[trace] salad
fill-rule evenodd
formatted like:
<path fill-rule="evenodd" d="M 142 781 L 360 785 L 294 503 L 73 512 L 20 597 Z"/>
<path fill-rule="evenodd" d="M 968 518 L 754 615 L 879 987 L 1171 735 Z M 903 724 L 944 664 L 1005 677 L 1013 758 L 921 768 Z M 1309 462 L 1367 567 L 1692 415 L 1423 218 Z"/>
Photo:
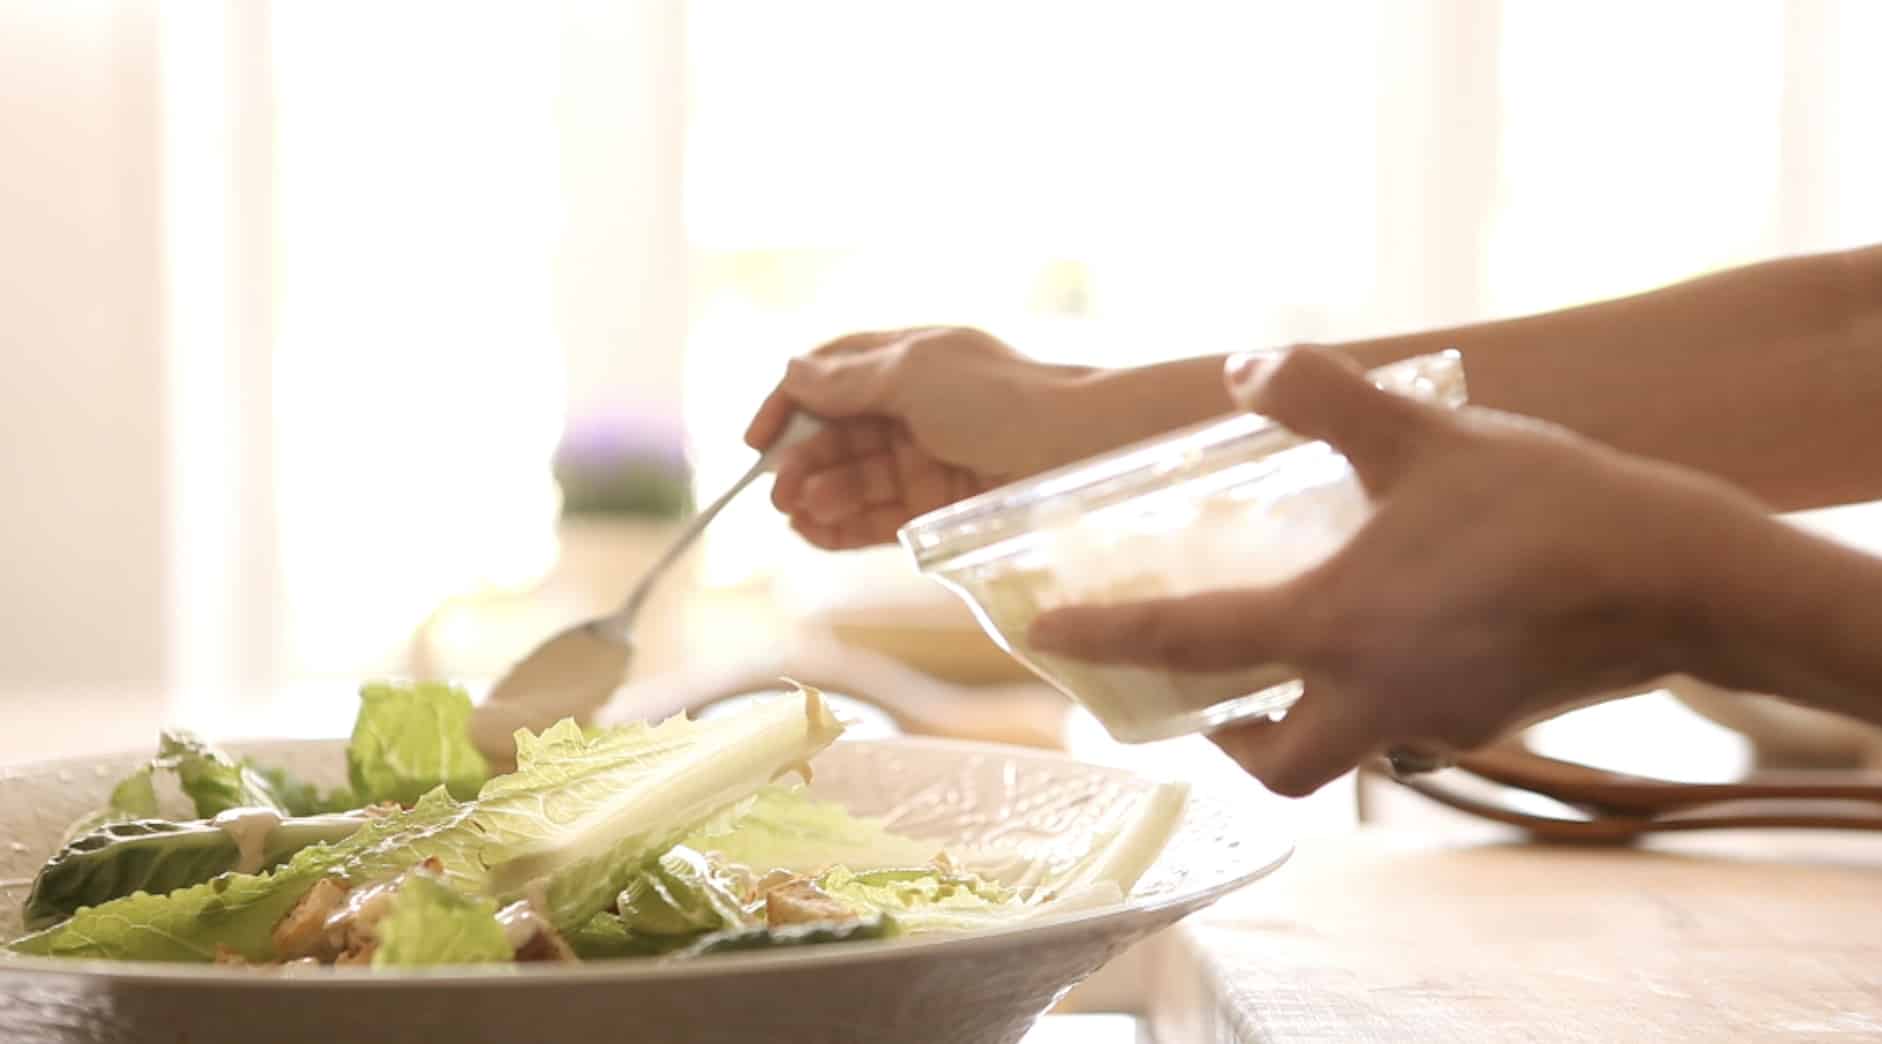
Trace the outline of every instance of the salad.
<path fill-rule="evenodd" d="M 539 734 L 517 731 L 514 770 L 498 775 L 469 739 L 470 700 L 450 685 L 366 685 L 346 756 L 346 785 L 325 792 L 275 766 L 235 758 L 184 733 L 165 733 L 153 758 L 114 787 L 106 806 L 77 821 L 34 880 L 23 914 L 29 933 L 6 946 L 14 954 L 111 960 L 201 962 L 286 971 L 337 964 L 383 968 L 544 961 L 689 959 L 726 951 L 820 944 L 992 927 L 1120 901 L 1168 840 L 1186 796 L 1180 785 L 1159 787 L 1080 857 L 1051 862 L 949 849 L 811 797 L 793 776 L 808 780 L 813 759 L 844 731 L 817 691 L 809 688 L 718 718 L 590 729 L 566 719 Z"/>

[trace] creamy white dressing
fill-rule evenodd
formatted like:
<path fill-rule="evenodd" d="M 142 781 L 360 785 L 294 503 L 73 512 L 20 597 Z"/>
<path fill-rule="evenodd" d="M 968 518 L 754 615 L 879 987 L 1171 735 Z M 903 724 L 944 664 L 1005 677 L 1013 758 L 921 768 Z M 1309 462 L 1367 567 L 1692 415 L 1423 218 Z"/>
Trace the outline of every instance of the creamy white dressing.
<path fill-rule="evenodd" d="M 263 807 L 247 807 L 227 810 L 214 817 L 210 823 L 224 832 L 235 842 L 238 852 L 238 859 L 235 869 L 237 873 L 252 874 L 264 869 L 264 854 L 267 840 L 274 829 L 279 826 L 283 818 L 277 810 Z"/>
<path fill-rule="evenodd" d="M 396 877 L 370 885 L 354 889 L 348 893 L 345 900 L 326 920 L 324 926 L 328 932 L 343 932 L 349 928 L 366 933 L 388 912 L 393 896 L 406 879 L 406 873 Z"/>

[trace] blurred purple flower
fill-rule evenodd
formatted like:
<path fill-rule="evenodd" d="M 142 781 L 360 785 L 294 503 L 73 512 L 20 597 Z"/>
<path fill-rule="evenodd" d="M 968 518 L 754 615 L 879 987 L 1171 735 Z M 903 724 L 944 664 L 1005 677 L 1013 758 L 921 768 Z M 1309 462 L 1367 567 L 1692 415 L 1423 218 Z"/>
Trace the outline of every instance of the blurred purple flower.
<path fill-rule="evenodd" d="M 556 455 L 556 470 L 570 469 L 591 473 L 612 471 L 624 465 L 632 464 L 685 474 L 687 470 L 684 431 L 678 418 L 642 411 L 615 410 L 593 413 L 571 419 Z"/>

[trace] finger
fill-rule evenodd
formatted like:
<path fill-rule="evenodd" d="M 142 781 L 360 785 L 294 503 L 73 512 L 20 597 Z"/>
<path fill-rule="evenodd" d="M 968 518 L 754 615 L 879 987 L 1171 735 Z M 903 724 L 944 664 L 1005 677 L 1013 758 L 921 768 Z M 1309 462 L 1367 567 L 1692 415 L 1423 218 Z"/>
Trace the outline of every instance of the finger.
<path fill-rule="evenodd" d="M 790 517 L 791 527 L 805 540 L 815 546 L 827 550 L 839 550 L 836 527 L 818 522 L 805 513 L 793 513 Z"/>
<path fill-rule="evenodd" d="M 1208 738 L 1274 793 L 1289 797 L 1305 797 L 1355 767 L 1381 745 L 1363 714 L 1357 714 L 1337 690 L 1324 684 L 1310 683 L 1299 700 L 1279 722 L 1255 722 L 1217 731 Z"/>
<path fill-rule="evenodd" d="M 858 418 L 838 425 L 845 446 L 851 455 L 860 457 L 886 452 L 890 447 L 893 424 L 886 420 L 866 418 Z"/>
<path fill-rule="evenodd" d="M 1293 650 L 1286 586 L 1272 588 L 1215 592 L 1104 607 L 1073 607 L 1050 611 L 1034 618 L 1027 639 L 1035 649 L 1093 662 L 1162 667 L 1182 671 L 1214 671 L 1287 660 Z"/>
<path fill-rule="evenodd" d="M 804 479 L 799 503 L 813 518 L 825 523 L 833 523 L 870 507 L 888 504 L 900 499 L 895 460 L 890 453 L 876 453 L 842 461 L 837 466 L 814 473 Z"/>
<path fill-rule="evenodd" d="M 891 440 L 891 450 L 895 461 L 896 481 L 900 493 L 899 500 L 916 513 L 924 513 L 954 502 L 955 484 L 949 479 L 953 469 L 939 464 L 908 437 Z"/>
<path fill-rule="evenodd" d="M 881 507 L 867 510 L 834 523 L 820 522 L 805 512 L 791 515 L 791 527 L 811 544 L 825 550 L 838 551 L 864 548 L 893 542 L 901 525 L 908 520 L 908 513 L 893 507 Z"/>
<path fill-rule="evenodd" d="M 1433 407 L 1377 388 L 1352 361 L 1324 350 L 1303 348 L 1275 354 L 1251 354 L 1232 357 L 1224 372 L 1230 394 L 1241 407 L 1267 417 L 1308 438 L 1327 441 L 1347 457 L 1369 491 L 1377 493 L 1390 488 L 1403 471 L 1420 436 L 1429 429 Z"/>
<path fill-rule="evenodd" d="M 812 475 L 839 466 L 847 455 L 847 443 L 842 429 L 843 424 L 830 424 L 804 441 L 780 450 L 774 459 L 772 501 L 779 510 L 789 514 L 797 513 L 801 509 L 804 483 Z"/>
<path fill-rule="evenodd" d="M 796 404 L 779 389 L 769 394 L 757 411 L 749 424 L 744 436 L 745 443 L 752 448 L 761 451 L 767 449 L 781 432 L 797 408 Z"/>
<path fill-rule="evenodd" d="M 863 548 L 892 543 L 897 540 L 900 527 L 907 523 L 913 516 L 904 506 L 892 504 L 867 509 L 840 522 L 834 527 L 837 544 L 843 548 Z"/>

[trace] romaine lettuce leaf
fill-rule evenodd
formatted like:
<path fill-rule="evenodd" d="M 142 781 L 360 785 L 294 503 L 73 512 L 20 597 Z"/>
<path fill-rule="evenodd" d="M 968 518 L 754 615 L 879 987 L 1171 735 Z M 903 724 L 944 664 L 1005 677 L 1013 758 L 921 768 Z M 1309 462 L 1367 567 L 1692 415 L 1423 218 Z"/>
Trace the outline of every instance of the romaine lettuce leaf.
<path fill-rule="evenodd" d="M 81 817 L 70 825 L 61 839 L 61 849 L 79 839 L 109 825 L 141 820 L 155 820 L 160 816 L 159 801 L 154 785 L 152 767 L 146 765 L 123 779 L 112 790 L 105 807 Z"/>
<path fill-rule="evenodd" d="M 690 942 L 698 936 L 657 936 L 630 932 L 620 916 L 608 911 L 602 911 L 572 931 L 564 933 L 565 940 L 578 957 L 584 960 L 609 959 L 654 956 L 669 952 Z"/>
<path fill-rule="evenodd" d="M 569 719 L 537 736 L 518 731 L 516 773 L 490 781 L 478 799 L 477 820 L 491 838 L 483 854 L 492 869 L 489 890 L 500 897 L 518 895 L 534 884 L 543 887 L 543 911 L 560 931 L 578 927 L 611 903 L 652 858 L 748 800 L 773 779 L 802 765 L 841 734 L 842 727 L 814 689 L 760 704 L 725 717 L 696 722 L 679 715 L 658 725 L 617 728 L 589 737 Z"/>
<path fill-rule="evenodd" d="M 376 683 L 365 686 L 360 693 L 361 705 L 347 751 L 348 771 L 354 798 L 365 805 L 390 800 L 408 806 L 440 784 L 461 801 L 473 798 L 489 776 L 489 765 L 470 740 L 471 702 L 464 690 L 438 683 L 403 685 Z"/>
<path fill-rule="evenodd" d="M 243 764 L 262 778 L 273 792 L 279 807 L 286 815 L 295 817 L 316 815 L 325 812 L 341 812 L 355 810 L 361 805 L 347 788 L 338 788 L 326 796 L 321 795 L 315 786 L 294 776 L 281 767 L 260 765 L 251 759 L 244 759 Z"/>
<path fill-rule="evenodd" d="M 713 932 L 739 932 L 762 926 L 762 917 L 744 908 L 738 883 L 722 868 L 688 847 L 676 846 L 630 880 L 617 899 L 618 913 L 604 910 L 564 935 L 572 948 L 584 959 L 647 956 L 671 952 Z"/>
<path fill-rule="evenodd" d="M 23 910 L 24 926 L 35 930 L 59 922 L 84 906 L 95 906 L 138 891 L 165 894 L 241 868 L 242 853 L 234 835 L 212 822 L 175 823 L 162 820 L 138 819 L 104 825 L 68 843 L 39 870 Z M 309 845 L 342 840 L 361 828 L 363 816 L 321 816 L 285 819 L 268 832 L 254 852 L 258 860 L 250 869 L 272 868 Z"/>
<path fill-rule="evenodd" d="M 473 805 L 456 803 L 440 787 L 405 813 L 371 819 L 341 843 L 309 845 L 273 872 L 258 874 L 224 873 L 201 884 L 161 895 L 139 892 L 79 911 L 63 922 L 10 944 L 15 952 L 45 956 L 165 961 L 206 961 L 214 959 L 218 944 L 254 962 L 275 958 L 271 934 L 276 923 L 322 878 L 336 877 L 357 885 L 392 877 L 429 856 L 438 856 L 449 876 L 474 884 L 481 880 L 484 869 L 476 854 L 483 837 L 464 824 Z"/>
<path fill-rule="evenodd" d="M 541 895 L 549 921 L 564 933 L 585 925 L 658 855 L 828 745 L 842 730 L 816 692 L 806 690 L 801 700 L 781 699 L 705 723 L 676 718 L 659 725 L 612 730 L 590 740 L 572 721 L 563 721 L 539 737 L 518 733 L 519 771 L 490 781 L 477 801 L 457 802 L 441 787 L 425 795 L 409 810 L 373 819 L 343 842 L 307 847 L 270 875 L 227 874 L 165 896 L 133 895 L 80 911 L 67 921 L 13 944 L 16 951 L 37 954 L 155 960 L 211 960 L 218 943 L 252 960 L 272 959 L 271 928 L 318 879 L 333 876 L 356 886 L 390 878 L 431 856 L 439 859 L 447 882 L 468 893 L 506 898 Z"/>
<path fill-rule="evenodd" d="M 939 867 L 920 869 L 892 869 L 856 872 L 836 866 L 816 879 L 818 887 L 862 916 L 890 914 L 901 929 L 909 933 L 965 930 L 1025 919 L 1029 906 L 1012 890 L 972 874 Z"/>
<path fill-rule="evenodd" d="M 495 901 L 458 892 L 435 875 L 413 870 L 397 888 L 385 917 L 375 926 L 379 942 L 371 960 L 374 968 L 501 962 L 511 961 L 515 954 L 497 917 Z"/>
<path fill-rule="evenodd" d="M 759 792 L 749 808 L 744 809 L 729 831 L 715 835 L 696 833 L 685 844 L 761 874 L 778 868 L 812 876 L 838 864 L 854 868 L 919 867 L 928 865 L 943 848 L 938 842 L 916 840 L 889 832 L 878 820 L 855 816 L 836 803 L 814 800 L 800 787 L 770 786 Z"/>
<path fill-rule="evenodd" d="M 1160 783 L 1141 800 L 1123 810 L 1114 821 L 1098 832 L 1089 847 L 1067 858 L 1062 852 L 1047 858 L 1026 858 L 1011 852 L 959 849 L 960 865 L 1015 889 L 1033 904 L 1070 903 L 1085 907 L 1118 900 L 1127 894 L 1162 851 L 1181 818 L 1187 800 L 1188 786 L 1180 783 Z"/>
<path fill-rule="evenodd" d="M 233 759 L 187 732 L 167 731 L 161 735 L 158 755 L 151 767 L 158 771 L 174 771 L 183 790 L 193 802 L 198 818 L 210 818 L 221 812 L 240 807 L 265 807 L 288 813 L 287 804 L 271 782 L 259 772 Z"/>
<path fill-rule="evenodd" d="M 880 913 L 892 916 L 901 930 L 909 933 L 970 930 L 1054 916 L 1122 901 L 1163 848 L 1179 820 L 1187 798 L 1186 785 L 1161 784 L 1124 812 L 1085 852 L 1073 859 L 1057 861 L 987 856 L 986 874 L 970 860 L 965 866 L 946 856 L 927 868 L 860 870 L 837 866 L 817 877 L 817 886 L 858 913 Z"/>
<path fill-rule="evenodd" d="M 239 762 L 186 731 L 168 730 L 161 732 L 157 756 L 115 785 L 105 808 L 81 818 L 69 828 L 62 842 L 69 843 L 108 824 L 139 820 L 191 818 L 176 801 L 178 793 L 194 810 L 194 818 L 206 819 L 236 807 L 266 807 L 292 816 L 312 813 L 311 788 L 292 780 L 285 772 L 267 773 L 245 762 Z M 170 801 L 159 797 L 157 779 L 173 782 Z"/>
<path fill-rule="evenodd" d="M 662 937 L 693 936 L 712 931 L 742 928 L 758 923 L 760 919 L 745 910 L 736 884 L 723 871 L 693 849 L 677 845 L 631 879 L 618 895 L 616 906 L 623 928 L 636 934 Z"/>

